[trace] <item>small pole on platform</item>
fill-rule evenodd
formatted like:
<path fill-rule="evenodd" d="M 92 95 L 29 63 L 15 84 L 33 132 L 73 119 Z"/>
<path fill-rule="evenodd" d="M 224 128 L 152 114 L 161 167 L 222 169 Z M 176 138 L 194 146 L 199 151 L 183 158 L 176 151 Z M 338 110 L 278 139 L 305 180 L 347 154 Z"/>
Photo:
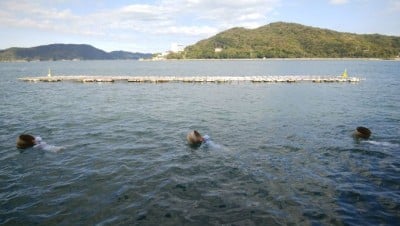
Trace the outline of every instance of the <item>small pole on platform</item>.
<path fill-rule="evenodd" d="M 348 78 L 348 75 L 346 67 L 344 71 L 342 74 L 342 78 L 345 78 L 343 79 Z"/>

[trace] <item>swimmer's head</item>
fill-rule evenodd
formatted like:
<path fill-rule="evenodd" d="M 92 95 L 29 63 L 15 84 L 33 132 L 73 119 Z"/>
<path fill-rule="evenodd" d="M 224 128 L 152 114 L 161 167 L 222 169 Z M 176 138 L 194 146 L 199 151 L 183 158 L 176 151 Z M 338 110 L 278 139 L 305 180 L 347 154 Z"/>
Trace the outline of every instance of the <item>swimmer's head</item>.
<path fill-rule="evenodd" d="M 361 127 L 357 127 L 353 134 L 354 137 L 357 138 L 367 139 L 371 136 L 371 132 L 370 129 L 369 129 L 365 127 L 359 126 Z"/>
<path fill-rule="evenodd" d="M 190 132 L 187 135 L 187 140 L 190 145 L 199 145 L 203 142 L 203 138 L 199 132 L 195 130 Z"/>
<path fill-rule="evenodd" d="M 16 147 L 20 149 L 24 149 L 32 147 L 36 144 L 35 141 L 35 137 L 31 135 L 27 134 L 21 134 L 17 139 L 16 143 Z"/>

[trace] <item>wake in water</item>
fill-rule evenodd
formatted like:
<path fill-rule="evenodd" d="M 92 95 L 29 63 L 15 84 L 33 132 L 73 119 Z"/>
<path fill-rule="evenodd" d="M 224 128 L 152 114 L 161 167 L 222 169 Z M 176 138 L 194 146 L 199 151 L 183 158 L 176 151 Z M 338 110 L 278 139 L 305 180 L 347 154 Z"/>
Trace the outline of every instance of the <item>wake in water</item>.
<path fill-rule="evenodd" d="M 400 146 L 400 144 L 396 143 L 381 141 L 368 140 L 370 137 L 372 133 L 370 129 L 366 128 L 367 127 L 359 126 L 361 127 L 357 127 L 355 131 L 353 132 L 353 136 L 358 142 L 371 144 L 377 146 L 386 147 L 395 148 Z"/>
<path fill-rule="evenodd" d="M 400 147 L 400 144 L 393 143 L 389 142 L 381 141 L 365 140 L 367 141 L 362 141 L 362 143 L 366 143 L 378 146 L 389 147 L 393 148 Z"/>
<path fill-rule="evenodd" d="M 204 148 L 217 149 L 221 149 L 222 147 L 221 145 L 217 144 L 211 140 L 210 136 L 209 135 L 205 135 L 203 138 L 203 146 Z"/>
<path fill-rule="evenodd" d="M 35 138 L 35 142 L 36 144 L 32 147 L 36 149 L 41 149 L 47 151 L 53 152 L 56 153 L 61 151 L 65 149 L 64 147 L 60 146 L 58 146 L 50 145 L 43 141 L 41 137 L 40 136 L 36 136 Z"/>
<path fill-rule="evenodd" d="M 52 145 L 50 145 L 43 141 L 41 137 L 39 136 L 33 136 L 29 134 L 21 134 L 17 139 L 16 146 L 17 148 L 22 149 L 32 148 L 37 149 L 41 149 L 47 151 L 54 152 L 58 152 L 64 149 L 64 147 L 60 147 Z"/>
<path fill-rule="evenodd" d="M 221 149 L 222 146 L 213 142 L 210 137 L 211 136 L 207 135 L 202 136 L 197 130 L 193 130 L 187 134 L 187 141 L 190 146 L 194 148 L 203 147 L 201 148 L 210 149 Z"/>
<path fill-rule="evenodd" d="M 224 149 L 223 146 L 212 141 L 209 135 L 206 135 L 202 136 L 198 131 L 194 130 L 187 134 L 187 139 L 189 146 L 191 146 L 193 148 L 199 148 L 213 150 L 220 150 Z"/>
<path fill-rule="evenodd" d="M 232 161 L 236 163 L 237 160 L 233 160 L 236 158 L 234 152 L 229 147 L 225 146 L 222 144 L 215 142 L 207 135 L 206 135 L 202 138 L 204 138 L 203 142 L 200 148 L 205 151 L 209 151 L 213 153 L 217 156 L 221 157 L 225 159 L 232 159 L 228 161 Z"/>

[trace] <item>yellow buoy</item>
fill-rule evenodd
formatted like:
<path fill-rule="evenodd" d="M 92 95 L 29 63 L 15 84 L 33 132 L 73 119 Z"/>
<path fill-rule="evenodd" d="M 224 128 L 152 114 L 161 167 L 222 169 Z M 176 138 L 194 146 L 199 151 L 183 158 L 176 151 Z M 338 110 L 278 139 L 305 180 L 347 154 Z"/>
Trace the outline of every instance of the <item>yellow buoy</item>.
<path fill-rule="evenodd" d="M 342 74 L 342 78 L 348 78 L 347 68 L 346 70 L 345 68 L 345 70 Z"/>

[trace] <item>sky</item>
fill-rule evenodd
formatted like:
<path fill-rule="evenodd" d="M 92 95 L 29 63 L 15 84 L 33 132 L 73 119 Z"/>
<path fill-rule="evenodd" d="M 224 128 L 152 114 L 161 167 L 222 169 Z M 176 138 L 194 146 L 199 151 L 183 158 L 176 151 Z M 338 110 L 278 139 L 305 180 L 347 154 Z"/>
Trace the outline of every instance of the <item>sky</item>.
<path fill-rule="evenodd" d="M 88 44 L 108 52 L 116 50 L 121 50 L 133 52 L 154 53 L 168 51 L 174 43 L 185 46 L 194 44 L 203 39 L 211 37 L 222 31 L 235 27 L 243 27 L 251 29 L 275 22 L 291 22 L 316 27 L 351 33 L 366 34 L 377 33 L 387 35 L 400 36 L 400 0 L 146 0 L 110 0 L 0 0 L 0 50 L 12 47 L 30 47 L 55 43 Z"/>

